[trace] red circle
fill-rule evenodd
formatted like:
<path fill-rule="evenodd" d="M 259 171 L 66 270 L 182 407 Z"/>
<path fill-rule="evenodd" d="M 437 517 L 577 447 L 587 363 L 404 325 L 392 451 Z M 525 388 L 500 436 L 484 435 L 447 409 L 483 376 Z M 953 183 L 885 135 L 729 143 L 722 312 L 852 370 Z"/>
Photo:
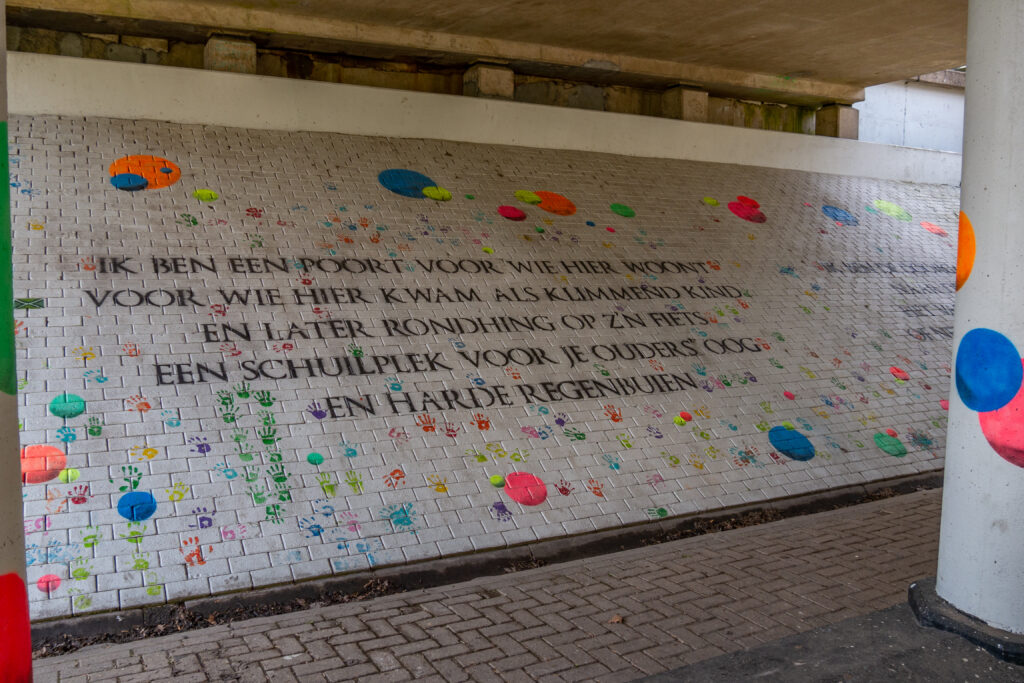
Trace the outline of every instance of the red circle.
<path fill-rule="evenodd" d="M 898 436 L 898 432 L 891 428 L 886 430 L 886 433 L 890 436 L 894 438 Z"/>
<path fill-rule="evenodd" d="M 890 367 L 889 371 L 897 379 L 905 381 L 909 380 L 909 375 L 903 370 L 897 367 Z"/>
<path fill-rule="evenodd" d="M 693 420 L 693 418 L 691 414 L 687 412 L 684 411 L 679 413 L 679 416 L 688 422 Z"/>
<path fill-rule="evenodd" d="M 611 233 L 615 233 L 615 229 L 611 227 L 606 227 L 606 230 Z"/>
<path fill-rule="evenodd" d="M 547 489 L 545 483 L 533 474 L 518 472 L 513 472 L 505 477 L 505 491 L 514 501 L 527 506 L 534 506 L 543 503 L 547 497 Z"/>
<path fill-rule="evenodd" d="M 48 595 L 58 590 L 61 584 L 61 579 L 59 576 L 52 574 L 48 574 L 39 578 L 36 584 L 39 591 Z"/>
<path fill-rule="evenodd" d="M 939 401 L 940 405 L 944 410 L 948 411 L 949 407 L 949 402 L 947 399 L 943 399 Z"/>
<path fill-rule="evenodd" d="M 789 391 L 785 391 L 783 395 L 788 399 L 790 400 L 794 400 L 795 399 L 795 395 L 791 392 Z"/>
<path fill-rule="evenodd" d="M 515 207 L 505 205 L 499 206 L 497 210 L 500 215 L 509 220 L 516 221 L 523 221 L 527 216 L 523 211 Z"/>
<path fill-rule="evenodd" d="M 759 203 L 755 200 L 749 197 L 745 196 L 737 196 L 737 201 L 742 204 L 751 208 L 756 209 L 760 207 Z"/>
<path fill-rule="evenodd" d="M 30 484 L 42 483 L 55 479 L 66 466 L 66 456 L 64 452 L 54 446 L 44 445 L 31 445 L 21 449 L 21 467 L 23 483 Z"/>
<path fill-rule="evenodd" d="M 728 205 L 729 210 L 735 215 L 750 222 L 761 223 L 766 222 L 767 218 L 759 209 L 740 202 L 730 202 Z"/>
<path fill-rule="evenodd" d="M 979 413 L 979 423 L 985 438 L 998 455 L 1008 462 L 1019 467 L 1024 467 L 1024 384 L 1011 401 L 999 409 L 992 411 Z"/>

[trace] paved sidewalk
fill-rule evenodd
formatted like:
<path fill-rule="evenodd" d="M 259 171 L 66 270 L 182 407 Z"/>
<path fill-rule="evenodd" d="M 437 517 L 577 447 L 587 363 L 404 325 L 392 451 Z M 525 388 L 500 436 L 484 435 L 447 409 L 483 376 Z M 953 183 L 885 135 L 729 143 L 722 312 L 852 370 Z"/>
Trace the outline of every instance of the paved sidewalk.
<path fill-rule="evenodd" d="M 198 681 L 481 680 L 568 680 L 628 681 L 886 608 L 905 600 L 909 582 L 935 573 L 941 489 L 913 493 L 837 510 L 494 577 L 231 624 L 125 644 L 92 646 L 68 655 L 36 660 L 36 681 Z"/>

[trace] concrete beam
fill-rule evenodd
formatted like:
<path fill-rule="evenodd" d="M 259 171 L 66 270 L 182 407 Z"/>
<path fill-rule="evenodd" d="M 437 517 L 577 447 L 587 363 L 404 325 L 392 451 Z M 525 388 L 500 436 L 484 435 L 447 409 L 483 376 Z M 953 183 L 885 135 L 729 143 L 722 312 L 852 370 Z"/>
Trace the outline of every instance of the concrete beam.
<path fill-rule="evenodd" d="M 213 37 L 208 40 L 204 49 L 204 68 L 212 70 L 240 73 L 255 74 L 257 69 L 257 48 L 254 42 L 242 39 L 222 37 Z"/>
<path fill-rule="evenodd" d="M 705 91 L 680 86 L 669 89 L 662 94 L 662 113 L 665 117 L 697 122 L 707 122 L 709 109 L 709 94 Z"/>
<path fill-rule="evenodd" d="M 513 100 L 515 92 L 515 75 L 513 70 L 507 67 L 491 64 L 479 63 L 473 65 L 467 69 L 463 77 L 463 95 L 475 97 L 484 97 Z"/>
<path fill-rule="evenodd" d="M 816 121 L 815 134 L 819 135 L 856 140 L 859 135 L 858 122 L 859 111 L 850 106 L 835 104 L 823 107 L 816 112 Z"/>

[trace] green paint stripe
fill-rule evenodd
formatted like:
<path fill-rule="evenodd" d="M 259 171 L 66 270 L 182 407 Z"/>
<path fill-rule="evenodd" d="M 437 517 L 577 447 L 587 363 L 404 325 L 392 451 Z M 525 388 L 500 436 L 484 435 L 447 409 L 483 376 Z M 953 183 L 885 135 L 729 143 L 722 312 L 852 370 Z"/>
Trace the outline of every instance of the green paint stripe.
<path fill-rule="evenodd" d="M 11 235 L 8 137 L 7 122 L 3 120 L 0 124 L 0 167 L 2 174 L 0 185 L 0 392 L 12 395 L 16 395 L 16 363 L 14 333 L 13 300 L 13 280 L 12 264 L 13 253 Z"/>

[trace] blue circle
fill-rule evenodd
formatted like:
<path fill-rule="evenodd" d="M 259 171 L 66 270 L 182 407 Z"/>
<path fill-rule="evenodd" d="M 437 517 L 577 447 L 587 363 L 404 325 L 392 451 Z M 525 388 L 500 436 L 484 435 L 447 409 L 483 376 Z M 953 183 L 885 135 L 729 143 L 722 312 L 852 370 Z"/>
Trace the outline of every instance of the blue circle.
<path fill-rule="evenodd" d="M 148 180 L 142 176 L 130 173 L 121 173 L 111 177 L 110 181 L 115 188 L 127 191 L 136 191 L 144 189 L 148 186 Z"/>
<path fill-rule="evenodd" d="M 774 448 L 791 459 L 799 461 L 807 461 L 815 457 L 815 448 L 808 438 L 798 431 L 781 426 L 775 426 L 769 432 L 769 441 Z"/>
<path fill-rule="evenodd" d="M 392 192 L 406 197 L 424 199 L 423 188 L 436 186 L 435 182 L 427 176 L 414 171 L 403 169 L 388 169 L 378 174 L 378 179 L 381 185 Z"/>
<path fill-rule="evenodd" d="M 586 221 L 586 225 L 589 226 L 593 227 L 597 224 L 593 221 Z"/>
<path fill-rule="evenodd" d="M 847 225 L 854 226 L 858 225 L 858 220 L 851 214 L 847 211 L 831 205 L 824 205 L 822 208 L 822 212 L 829 218 L 834 221 Z"/>
<path fill-rule="evenodd" d="M 955 383 L 960 398 L 971 409 L 978 412 L 994 411 L 1009 403 L 1017 394 L 1024 379 L 1024 367 L 1021 362 L 1021 357 L 1012 341 L 1000 333 L 986 328 L 977 328 L 970 331 L 961 339 L 956 355 Z"/>
<path fill-rule="evenodd" d="M 124 518 L 132 522 L 137 522 L 145 520 L 151 517 L 155 512 L 157 508 L 157 502 L 151 493 L 139 491 L 133 491 L 124 494 L 118 501 L 117 506 L 118 513 Z"/>
<path fill-rule="evenodd" d="M 170 174 L 174 172 L 171 168 L 164 166 L 166 167 L 161 167 L 159 170 L 160 172 L 166 174 Z"/>

